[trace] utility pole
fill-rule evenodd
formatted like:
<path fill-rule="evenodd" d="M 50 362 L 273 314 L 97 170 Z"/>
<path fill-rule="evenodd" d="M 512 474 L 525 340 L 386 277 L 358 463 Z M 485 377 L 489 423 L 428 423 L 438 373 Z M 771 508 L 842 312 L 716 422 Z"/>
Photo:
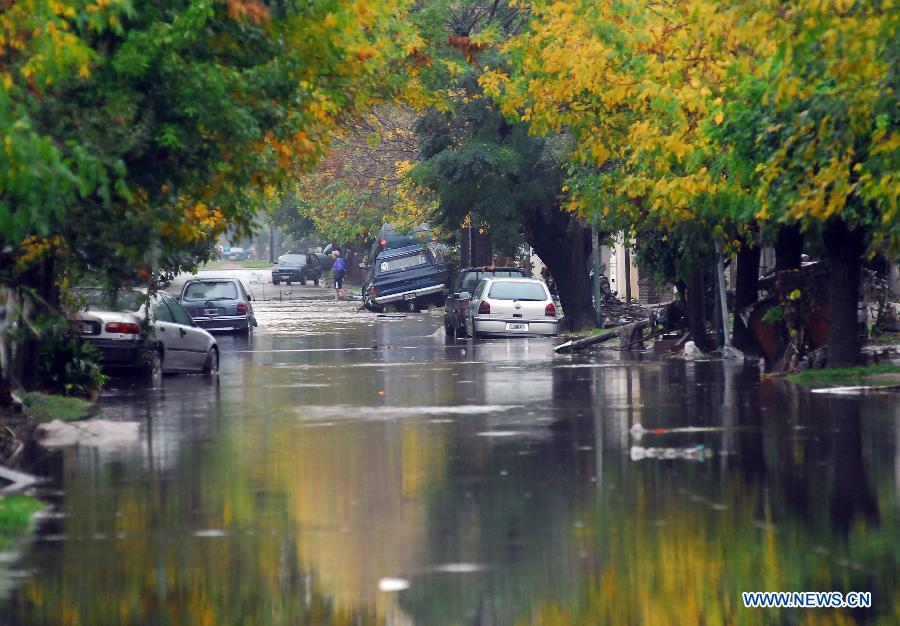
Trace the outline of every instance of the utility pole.
<path fill-rule="evenodd" d="M 593 293 L 595 326 L 599 329 L 602 325 L 601 303 L 600 286 L 600 255 L 598 241 L 598 236 L 596 226 L 596 219 L 592 217 L 591 228 L 591 249 L 593 273 L 592 289 Z"/>
<path fill-rule="evenodd" d="M 717 261 L 717 273 L 718 291 L 721 316 L 721 323 L 723 335 L 723 346 L 727 348 L 731 346 L 727 323 L 728 317 L 723 256 L 723 251 L 721 243 L 717 241 L 716 245 Z"/>
<path fill-rule="evenodd" d="M 627 232 L 626 232 L 624 240 L 624 257 L 625 289 L 625 302 L 631 304 L 631 273 L 630 242 Z"/>

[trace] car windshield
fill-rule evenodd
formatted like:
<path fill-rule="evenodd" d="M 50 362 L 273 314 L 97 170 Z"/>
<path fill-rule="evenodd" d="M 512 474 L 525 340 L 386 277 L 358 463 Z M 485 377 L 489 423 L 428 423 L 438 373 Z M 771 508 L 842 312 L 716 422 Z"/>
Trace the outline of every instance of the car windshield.
<path fill-rule="evenodd" d="M 212 300 L 219 300 L 238 299 L 237 289 L 234 283 L 229 281 L 206 281 L 190 283 L 185 290 L 183 300 L 201 300 L 205 301 Z"/>
<path fill-rule="evenodd" d="M 306 255 L 300 254 L 287 254 L 289 255 L 284 255 L 279 258 L 279 264 L 300 265 L 306 265 Z"/>
<path fill-rule="evenodd" d="M 146 295 L 140 292 L 128 289 L 122 289 L 114 291 L 98 288 L 81 288 L 74 291 L 83 304 L 84 308 L 119 312 L 130 311 L 138 311 L 146 301 Z"/>
<path fill-rule="evenodd" d="M 540 283 L 524 282 L 498 281 L 492 283 L 488 297 L 492 299 L 501 300 L 542 301 L 548 299 L 544 287 Z"/>
<path fill-rule="evenodd" d="M 385 260 L 380 260 L 378 264 L 378 269 L 379 273 L 394 271 L 428 263 L 427 255 L 419 253 Z"/>

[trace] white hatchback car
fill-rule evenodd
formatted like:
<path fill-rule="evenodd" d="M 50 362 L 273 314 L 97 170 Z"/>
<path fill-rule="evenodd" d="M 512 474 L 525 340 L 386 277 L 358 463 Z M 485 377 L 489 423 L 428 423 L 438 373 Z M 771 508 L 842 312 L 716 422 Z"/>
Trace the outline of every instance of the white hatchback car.
<path fill-rule="evenodd" d="M 115 294 L 115 300 L 111 301 L 111 295 L 100 289 L 81 288 L 74 290 L 86 308 L 79 311 L 74 320 L 83 339 L 97 348 L 103 366 L 110 369 L 143 372 L 155 387 L 160 384 L 163 373 L 194 372 L 217 375 L 219 367 L 219 353 L 216 339 L 206 330 L 199 328 L 182 306 L 167 293 L 158 292 L 148 297 L 145 292 L 125 289 Z"/>
<path fill-rule="evenodd" d="M 557 309 L 545 283 L 541 280 L 528 278 L 486 278 L 479 283 L 473 294 L 469 305 L 466 326 L 467 333 L 475 339 L 484 336 L 525 336 L 532 335 L 549 336 L 556 335 L 558 330 Z"/>

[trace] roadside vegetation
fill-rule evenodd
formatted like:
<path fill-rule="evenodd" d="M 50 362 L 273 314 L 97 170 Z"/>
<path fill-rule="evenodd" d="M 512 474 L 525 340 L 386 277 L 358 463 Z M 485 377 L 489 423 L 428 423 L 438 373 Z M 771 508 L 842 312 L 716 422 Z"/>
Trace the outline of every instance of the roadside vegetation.
<path fill-rule="evenodd" d="M 34 515 L 45 506 L 39 501 L 27 496 L 12 495 L 10 496 L 0 496 L 0 552 L 9 550 L 21 536 L 28 532 L 33 526 Z"/>
<path fill-rule="evenodd" d="M 882 364 L 878 364 L 862 367 L 825 369 L 817 370 L 808 370 L 791 374 L 786 377 L 789 381 L 815 387 L 859 385 L 863 385 L 875 387 L 900 387 L 900 365 Z"/>

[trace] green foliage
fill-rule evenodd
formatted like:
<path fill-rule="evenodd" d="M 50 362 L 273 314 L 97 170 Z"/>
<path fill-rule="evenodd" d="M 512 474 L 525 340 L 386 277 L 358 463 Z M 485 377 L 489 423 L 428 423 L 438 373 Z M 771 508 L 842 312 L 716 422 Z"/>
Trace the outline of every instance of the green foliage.
<path fill-rule="evenodd" d="M 64 421 L 73 421 L 87 418 L 97 410 L 97 405 L 89 401 L 80 398 L 35 392 L 29 392 L 23 397 L 23 402 L 29 417 L 38 422 L 46 422 L 58 419 Z"/>
<path fill-rule="evenodd" d="M 21 535 L 25 533 L 33 526 L 33 515 L 44 508 L 42 503 L 36 499 L 25 496 L 0 496 L 0 551 L 9 549 Z"/>
<path fill-rule="evenodd" d="M 880 364 L 861 367 L 808 370 L 788 375 L 787 380 L 809 386 L 868 385 L 877 387 L 882 386 L 900 386 L 900 366 L 889 364 Z"/>
<path fill-rule="evenodd" d="M 764 322 L 771 324 L 776 324 L 780 322 L 784 319 L 784 309 L 779 306 L 773 306 L 768 309 L 762 318 Z"/>
<path fill-rule="evenodd" d="M 94 347 L 81 339 L 67 324 L 57 324 L 50 327 L 42 333 L 39 359 L 39 378 L 43 388 L 54 393 L 60 393 L 65 395 L 90 396 L 96 393 L 108 379 L 102 372 L 99 363 L 99 355 Z"/>

